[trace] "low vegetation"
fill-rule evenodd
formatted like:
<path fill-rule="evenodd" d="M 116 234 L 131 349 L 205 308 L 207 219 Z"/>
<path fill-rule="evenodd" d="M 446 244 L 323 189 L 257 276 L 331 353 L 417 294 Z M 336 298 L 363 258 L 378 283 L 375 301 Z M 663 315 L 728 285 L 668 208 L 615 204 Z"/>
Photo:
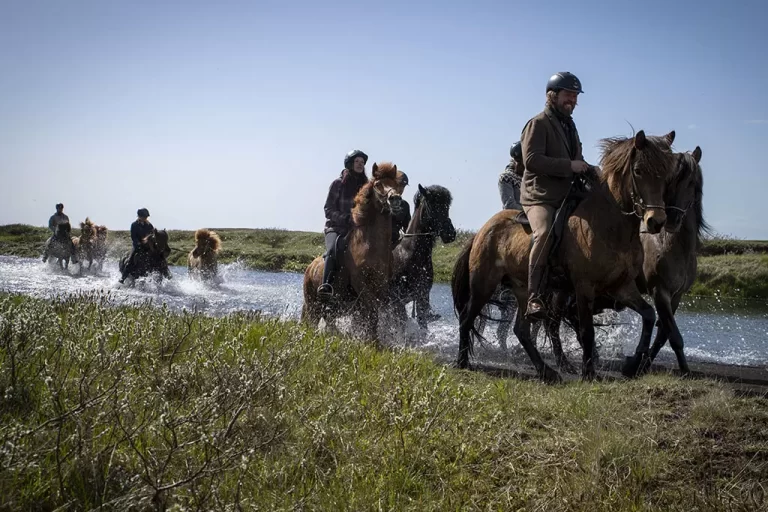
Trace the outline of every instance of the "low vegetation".
<path fill-rule="evenodd" d="M 632 381 L 546 385 L 529 381 L 496 379 L 483 374 L 450 369 L 434 363 L 429 356 L 399 349 L 381 350 L 347 339 L 318 335 L 295 323 L 284 323 L 247 312 L 216 319 L 147 305 L 115 306 L 107 293 L 42 299 L 0 294 L 0 510 L 295 510 L 667 510 L 676 511 L 765 510 L 768 461 L 768 399 L 738 396 L 718 383 L 656 375 Z"/>

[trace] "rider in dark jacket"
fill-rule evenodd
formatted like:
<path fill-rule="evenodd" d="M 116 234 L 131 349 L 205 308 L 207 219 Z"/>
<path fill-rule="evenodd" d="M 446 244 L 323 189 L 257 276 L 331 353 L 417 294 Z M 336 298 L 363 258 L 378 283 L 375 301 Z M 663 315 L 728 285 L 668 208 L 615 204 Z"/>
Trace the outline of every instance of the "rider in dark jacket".
<path fill-rule="evenodd" d="M 148 209 L 142 208 L 137 211 L 137 220 L 132 223 L 130 229 L 132 244 L 132 248 L 121 276 L 119 282 L 123 283 L 125 279 L 129 274 L 134 264 L 134 257 L 140 246 L 143 239 L 154 231 L 154 228 L 148 219 L 150 215 Z"/>
<path fill-rule="evenodd" d="M 364 169 L 369 157 L 359 149 L 348 152 L 344 159 L 344 168 L 339 176 L 331 183 L 324 207 L 326 221 L 324 230 L 326 249 L 323 277 L 323 283 L 319 286 L 317 292 L 320 299 L 327 299 L 333 296 L 332 282 L 338 265 L 336 252 L 337 240 L 347 234 L 353 221 L 351 212 L 354 199 L 359 190 L 369 181 Z"/>
<path fill-rule="evenodd" d="M 48 248 L 51 241 L 55 236 L 58 224 L 66 222 L 69 223 L 69 219 L 67 215 L 63 213 L 64 206 L 61 202 L 55 205 L 56 213 L 52 215 L 49 219 L 48 227 L 53 233 L 46 243 L 43 256 L 43 262 L 47 261 L 49 253 L 49 249 Z M 78 263 L 77 252 L 71 237 L 70 237 L 65 240 L 58 240 L 62 243 L 69 243 L 70 245 L 72 257 L 72 262 L 76 264 Z"/>
<path fill-rule="evenodd" d="M 521 184 L 524 171 L 524 165 L 522 159 L 522 147 L 521 142 L 517 141 L 510 149 L 510 161 L 507 165 L 504 171 L 500 174 L 498 184 L 503 209 L 510 209 L 523 210 L 520 200 L 520 196 Z"/>

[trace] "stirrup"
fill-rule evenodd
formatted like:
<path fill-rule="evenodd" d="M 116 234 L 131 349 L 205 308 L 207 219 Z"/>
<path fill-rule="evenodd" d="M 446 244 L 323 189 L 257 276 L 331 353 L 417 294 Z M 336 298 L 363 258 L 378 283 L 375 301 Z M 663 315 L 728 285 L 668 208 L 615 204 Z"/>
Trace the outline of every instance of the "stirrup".
<path fill-rule="evenodd" d="M 318 287 L 317 292 L 318 296 L 322 298 L 331 298 L 334 294 L 334 289 L 330 283 L 323 283 Z"/>
<path fill-rule="evenodd" d="M 531 297 L 528 302 L 525 317 L 528 320 L 543 320 L 546 316 L 547 312 L 542 300 L 538 297 Z"/>

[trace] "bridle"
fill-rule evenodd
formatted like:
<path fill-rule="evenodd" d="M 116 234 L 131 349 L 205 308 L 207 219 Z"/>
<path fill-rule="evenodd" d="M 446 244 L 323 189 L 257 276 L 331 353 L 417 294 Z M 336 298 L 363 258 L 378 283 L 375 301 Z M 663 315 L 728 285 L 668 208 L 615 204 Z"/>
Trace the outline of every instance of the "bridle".
<path fill-rule="evenodd" d="M 622 214 L 627 215 L 634 215 L 639 218 L 642 219 L 645 212 L 649 209 L 660 209 L 665 210 L 665 205 L 656 205 L 646 204 L 639 192 L 635 177 L 635 174 L 631 167 L 638 149 L 634 149 L 631 156 L 628 160 L 625 169 L 627 169 L 631 177 L 631 181 L 632 187 L 630 193 L 630 197 L 633 204 L 633 208 L 632 211 L 622 211 Z M 638 207 L 640 210 L 641 214 L 638 214 Z"/>

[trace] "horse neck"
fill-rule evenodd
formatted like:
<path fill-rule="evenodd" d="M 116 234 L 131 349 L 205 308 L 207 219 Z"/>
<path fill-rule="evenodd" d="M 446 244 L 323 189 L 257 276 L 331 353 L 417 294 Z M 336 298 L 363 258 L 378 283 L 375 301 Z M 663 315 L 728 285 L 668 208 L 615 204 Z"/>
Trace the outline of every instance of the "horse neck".
<path fill-rule="evenodd" d="M 629 194 L 625 192 L 626 187 L 619 176 L 613 176 L 603 182 L 592 192 L 591 196 L 595 214 L 591 223 L 592 228 L 597 234 L 605 230 L 605 235 L 601 234 L 597 236 L 609 236 L 614 239 L 617 233 L 624 233 L 628 235 L 628 240 L 639 236 L 641 219 L 636 214 L 630 214 L 634 207 Z"/>
<path fill-rule="evenodd" d="M 357 211 L 353 211 L 353 217 L 355 220 L 355 224 L 352 230 L 360 239 L 373 248 L 379 248 L 386 245 L 388 251 L 391 243 L 392 219 L 390 213 L 383 213 L 381 207 L 374 197 L 369 197 L 365 204 L 363 209 Z M 371 189 L 368 193 L 372 195 L 376 193 Z M 356 223 L 361 220 L 360 224 Z"/>
<path fill-rule="evenodd" d="M 434 244 L 434 235 L 428 236 L 431 231 L 426 229 L 426 223 L 423 217 L 425 213 L 425 206 L 426 202 L 423 198 L 419 205 L 415 210 L 406 232 L 410 237 L 404 238 L 401 244 L 406 244 L 405 247 L 409 249 L 416 255 L 423 255 L 427 258 L 431 257 L 432 248 Z"/>

